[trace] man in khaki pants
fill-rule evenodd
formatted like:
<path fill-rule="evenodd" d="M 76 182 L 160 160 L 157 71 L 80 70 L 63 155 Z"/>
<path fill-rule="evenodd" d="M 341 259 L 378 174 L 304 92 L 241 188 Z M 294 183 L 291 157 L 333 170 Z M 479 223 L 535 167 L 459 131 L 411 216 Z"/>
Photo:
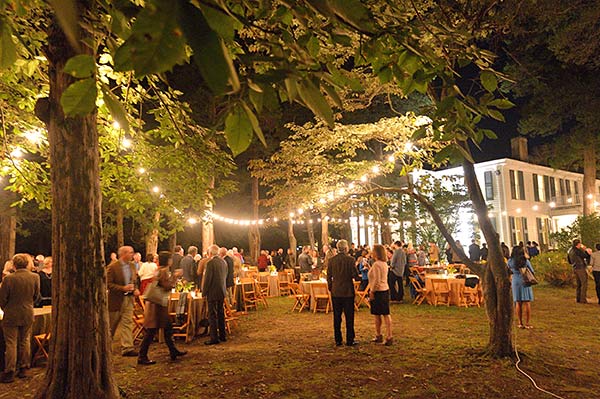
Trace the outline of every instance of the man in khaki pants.
<path fill-rule="evenodd" d="M 137 357 L 138 355 L 134 348 L 132 332 L 134 323 L 133 321 L 134 297 L 139 295 L 139 290 L 135 287 L 136 271 L 132 262 L 134 251 L 132 247 L 125 246 L 118 249 L 118 259 L 109 264 L 107 268 L 108 303 L 109 319 L 112 338 L 114 336 L 119 325 L 121 326 L 120 332 L 121 342 L 121 352 L 123 356 L 132 357 Z"/>
<path fill-rule="evenodd" d="M 5 358 L 5 371 L 0 379 L 3 384 L 13 382 L 18 363 L 17 378 L 27 378 L 26 371 L 29 367 L 30 357 L 30 342 L 32 326 L 34 319 L 33 305 L 40 292 L 40 277 L 27 269 L 32 259 L 27 254 L 16 254 L 13 258 L 13 264 L 16 268 L 16 272 L 5 277 L 0 286 L 0 306 L 4 313 L 2 325 L 6 345 Z"/>

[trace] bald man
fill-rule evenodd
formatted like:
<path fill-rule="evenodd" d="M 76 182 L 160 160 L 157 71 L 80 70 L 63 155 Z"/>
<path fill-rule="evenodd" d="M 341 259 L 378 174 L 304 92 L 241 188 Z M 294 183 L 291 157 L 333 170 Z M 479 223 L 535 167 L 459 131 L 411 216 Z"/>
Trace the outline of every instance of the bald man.
<path fill-rule="evenodd" d="M 118 259 L 108 265 L 106 273 L 107 277 L 108 295 L 108 305 L 111 334 L 113 338 L 120 324 L 121 352 L 122 356 L 133 357 L 139 356 L 134 347 L 132 334 L 133 326 L 134 296 L 139 296 L 139 291 L 135 285 L 136 279 L 136 271 L 133 262 L 134 249 L 129 246 L 124 246 L 118 249 Z"/>

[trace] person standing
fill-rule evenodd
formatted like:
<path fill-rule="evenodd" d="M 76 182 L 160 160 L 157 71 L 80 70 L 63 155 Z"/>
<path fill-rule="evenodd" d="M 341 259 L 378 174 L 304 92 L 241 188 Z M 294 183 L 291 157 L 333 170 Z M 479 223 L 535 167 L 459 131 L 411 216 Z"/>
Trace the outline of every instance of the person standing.
<path fill-rule="evenodd" d="M 407 262 L 407 257 L 402 247 L 402 243 L 400 241 L 396 241 L 391 245 L 394 250 L 388 275 L 388 284 L 392 301 L 402 302 L 404 297 L 403 279 Z"/>
<path fill-rule="evenodd" d="M 6 348 L 5 353 L 5 367 L 0 382 L 5 383 L 10 383 L 14 381 L 15 371 L 17 377 L 26 379 L 31 357 L 30 352 L 31 345 L 30 343 L 34 314 L 33 306 L 40 293 L 40 279 L 38 275 L 28 270 L 30 259 L 29 255 L 23 254 L 17 254 L 11 259 L 16 271 L 4 278 L 0 287 L 0 306 L 4 313 L 2 326 Z"/>
<path fill-rule="evenodd" d="M 277 271 L 281 271 L 285 268 L 284 267 L 283 249 L 279 248 L 278 250 L 272 258 L 272 262 L 274 266 L 275 266 Z"/>
<path fill-rule="evenodd" d="M 375 318 L 375 324 L 376 336 L 372 342 L 380 343 L 384 342 L 385 346 L 389 346 L 393 344 L 390 310 L 390 291 L 387 279 L 388 275 L 385 249 L 382 245 L 376 244 L 373 248 L 373 256 L 375 260 L 368 273 L 371 307 L 370 309 L 371 313 Z M 381 331 L 381 327 L 384 320 L 386 327 L 386 335 L 385 342 Z"/>
<path fill-rule="evenodd" d="M 313 260 L 309 253 L 310 251 L 310 247 L 308 246 L 304 246 L 302 252 L 298 257 L 298 265 L 300 269 L 300 273 L 310 273 L 312 272 Z"/>
<path fill-rule="evenodd" d="M 180 263 L 183 258 L 184 252 L 183 253 L 183 248 L 181 245 L 177 245 L 174 247 L 173 254 L 173 260 L 171 268 L 171 272 L 172 272 L 177 269 L 181 268 Z"/>
<path fill-rule="evenodd" d="M 195 246 L 189 246 L 187 251 L 187 255 L 182 258 L 179 265 L 183 272 L 182 277 L 187 282 L 195 283 L 196 281 L 197 264 L 194 258 L 198 252 L 198 248 Z"/>
<path fill-rule="evenodd" d="M 52 297 L 52 276 L 53 268 L 52 257 L 49 256 L 44 258 L 42 267 L 39 273 L 40 281 L 40 291 L 39 306 L 47 306 L 51 305 Z"/>
<path fill-rule="evenodd" d="M 145 293 L 146 288 L 154 279 L 155 273 L 157 269 L 158 256 L 151 254 L 146 254 L 146 262 L 143 263 L 138 271 L 138 275 L 140 280 L 140 286 L 139 290 L 142 295 Z"/>
<path fill-rule="evenodd" d="M 485 243 L 483 243 L 481 249 L 481 260 L 483 261 L 487 261 L 488 255 L 488 251 L 487 244 Z"/>
<path fill-rule="evenodd" d="M 529 329 L 533 327 L 530 325 L 531 307 L 531 303 L 534 299 L 532 286 L 525 286 L 520 269 L 527 268 L 533 273 L 534 272 L 531 264 L 525 256 L 524 248 L 520 246 L 514 246 L 508 262 L 508 266 L 512 272 L 512 286 L 513 300 L 515 304 L 515 312 L 519 322 L 518 327 Z"/>
<path fill-rule="evenodd" d="M 592 273 L 594 278 L 595 284 L 596 293 L 599 305 L 600 303 L 600 242 L 595 245 L 596 252 L 595 250 L 591 255 L 590 260 L 590 266 L 592 266 Z"/>
<path fill-rule="evenodd" d="M 168 307 L 155 303 L 149 301 L 145 301 L 144 324 L 145 334 L 141 344 L 137 363 L 141 365 L 151 365 L 157 362 L 148 358 L 148 350 L 156 335 L 159 329 L 164 329 L 164 334 L 165 342 L 169 350 L 171 360 L 174 361 L 179 357 L 185 355 L 187 351 L 179 351 L 175 346 L 173 339 L 172 325 L 169 316 Z M 158 256 L 158 262 L 156 274 L 154 278 L 158 283 L 158 288 L 162 290 L 165 296 L 169 295 L 171 289 L 175 287 L 177 279 L 182 273 L 181 269 L 176 270 L 172 275 L 169 270 L 172 260 L 172 254 L 167 251 L 161 251 Z"/>
<path fill-rule="evenodd" d="M 209 247 L 209 261 L 207 262 L 203 280 L 203 285 L 202 294 L 207 298 L 209 322 L 210 340 L 206 341 L 204 345 L 211 345 L 218 344 L 226 341 L 226 337 L 224 311 L 224 300 L 226 293 L 227 263 L 218 256 L 219 252 L 219 248 L 216 244 Z"/>
<path fill-rule="evenodd" d="M 332 297 L 334 329 L 334 338 L 337 346 L 342 346 L 341 322 L 343 313 L 346 321 L 346 346 L 354 346 L 359 343 L 355 341 L 354 320 L 354 301 L 355 297 L 354 280 L 358 278 L 358 274 L 354 258 L 348 255 L 348 242 L 345 240 L 340 240 L 337 244 L 338 254 L 332 257 L 329 262 L 327 277 L 328 287 Z"/>
<path fill-rule="evenodd" d="M 268 266 L 269 266 L 268 252 L 265 250 L 261 250 L 257 262 L 258 271 L 260 272 L 264 272 L 266 271 Z"/>
<path fill-rule="evenodd" d="M 134 296 L 139 296 L 139 290 L 135 287 L 136 275 L 135 267 L 132 262 L 134 251 L 131 246 L 124 246 L 118 249 L 118 259 L 107 266 L 106 274 L 108 290 L 108 302 L 109 320 L 111 332 L 111 338 L 113 338 L 119 325 L 120 325 L 121 351 L 122 356 L 129 357 L 139 356 L 134 347 L 132 332 L 134 323 L 133 322 Z"/>
<path fill-rule="evenodd" d="M 235 285 L 234 278 L 234 262 L 233 258 L 229 254 L 227 248 L 221 247 L 219 250 L 219 256 L 225 261 L 227 266 L 226 285 L 226 297 L 229 305 L 231 306 L 233 302 L 233 289 Z"/>
<path fill-rule="evenodd" d="M 589 260 L 589 254 L 582 248 L 581 239 L 574 239 L 571 248 L 568 253 L 567 258 L 570 264 L 572 265 L 577 282 L 576 297 L 578 303 L 587 303 L 587 260 Z"/>
<path fill-rule="evenodd" d="M 470 260 L 474 262 L 478 262 L 481 258 L 481 251 L 479 246 L 474 239 L 468 249 L 469 251 L 469 256 Z"/>
<path fill-rule="evenodd" d="M 429 259 L 430 264 L 435 265 L 440 262 L 440 250 L 438 246 L 432 241 L 429 242 L 429 247 L 428 251 Z"/>

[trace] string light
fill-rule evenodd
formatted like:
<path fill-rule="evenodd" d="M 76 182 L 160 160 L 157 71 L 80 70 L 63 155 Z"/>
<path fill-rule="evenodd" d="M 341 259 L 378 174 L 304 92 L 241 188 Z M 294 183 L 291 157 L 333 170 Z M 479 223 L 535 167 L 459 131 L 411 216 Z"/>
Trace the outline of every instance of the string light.
<path fill-rule="evenodd" d="M 373 173 L 378 174 L 380 171 L 380 167 L 377 165 L 376 165 L 372 167 L 372 171 Z"/>
<path fill-rule="evenodd" d="M 388 162 L 393 163 L 395 163 L 395 156 L 393 155 L 389 155 L 387 159 L 388 159 Z"/>
<path fill-rule="evenodd" d="M 31 143 L 35 145 L 40 144 L 42 140 L 42 131 L 39 129 L 33 129 L 26 131 L 24 134 L 25 138 Z"/>
<path fill-rule="evenodd" d="M 115 120 L 112 124 L 113 128 L 118 129 L 120 129 L 120 124 L 116 121 Z"/>
<path fill-rule="evenodd" d="M 128 149 L 132 147 L 132 143 L 131 139 L 127 138 L 123 138 L 121 142 L 121 144 L 124 149 Z"/>
<path fill-rule="evenodd" d="M 157 186 L 154 186 L 152 189 L 152 190 L 154 193 L 158 193 L 160 190 L 161 189 Z"/>
<path fill-rule="evenodd" d="M 363 175 L 362 177 L 361 175 L 360 181 L 363 182 L 367 182 L 368 178 L 368 176 L 367 175 Z"/>
<path fill-rule="evenodd" d="M 191 218 L 187 218 L 189 219 L 187 220 L 190 225 L 195 225 L 197 223 L 197 219 L 193 217 L 189 217 Z"/>
<path fill-rule="evenodd" d="M 138 167 L 138 171 L 141 175 L 142 174 L 146 173 L 146 169 L 144 167 L 140 167 L 139 169 Z"/>
<path fill-rule="evenodd" d="M 18 158 L 16 159 L 23 157 L 24 153 L 22 149 L 19 147 L 17 147 L 11 151 L 10 156 L 13 158 Z"/>

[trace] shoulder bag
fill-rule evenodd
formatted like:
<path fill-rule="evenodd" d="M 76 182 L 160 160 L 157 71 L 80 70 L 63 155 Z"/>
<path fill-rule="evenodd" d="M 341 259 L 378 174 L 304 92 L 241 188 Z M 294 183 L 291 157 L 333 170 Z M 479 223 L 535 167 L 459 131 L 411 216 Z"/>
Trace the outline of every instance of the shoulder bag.
<path fill-rule="evenodd" d="M 158 279 L 156 279 L 149 284 L 144 293 L 144 299 L 152 303 L 162 306 L 167 307 L 169 298 L 169 291 L 164 290 L 158 283 Z"/>
<path fill-rule="evenodd" d="M 523 267 L 519 269 L 525 286 L 529 287 L 530 286 L 538 284 L 538 282 L 533 272 L 527 267 Z"/>

